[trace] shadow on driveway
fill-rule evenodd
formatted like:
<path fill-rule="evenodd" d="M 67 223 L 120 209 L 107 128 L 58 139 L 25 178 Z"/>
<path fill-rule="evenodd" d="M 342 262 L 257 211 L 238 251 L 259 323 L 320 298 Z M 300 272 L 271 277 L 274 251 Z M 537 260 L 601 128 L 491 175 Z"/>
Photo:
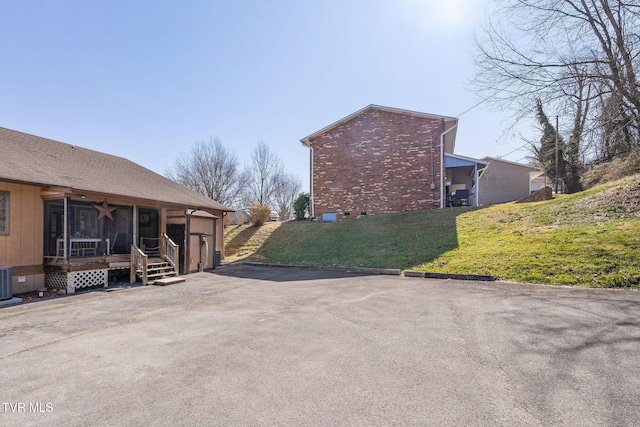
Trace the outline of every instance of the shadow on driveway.
<path fill-rule="evenodd" d="M 265 267 L 237 264 L 235 265 L 229 265 L 215 270 L 209 273 L 216 275 L 274 282 L 287 282 L 317 280 L 356 277 L 361 277 L 369 274 L 326 269 L 327 268 L 314 268 L 272 267 Z"/>

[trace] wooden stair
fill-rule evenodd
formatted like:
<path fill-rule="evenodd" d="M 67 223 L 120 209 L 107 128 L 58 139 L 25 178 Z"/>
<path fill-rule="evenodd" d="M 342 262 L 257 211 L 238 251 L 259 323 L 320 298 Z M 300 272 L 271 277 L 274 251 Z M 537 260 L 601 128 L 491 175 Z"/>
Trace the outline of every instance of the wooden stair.
<path fill-rule="evenodd" d="M 165 285 L 184 281 L 179 278 L 179 270 L 177 272 L 179 247 L 165 234 L 161 233 L 161 238 L 140 238 L 141 242 L 140 247 L 134 244 L 131 245 L 130 265 L 130 283 L 134 283 L 138 277 L 142 280 L 143 285 L 154 284 Z M 148 250 L 145 254 L 144 240 L 149 241 L 153 244 L 157 243 L 157 247 L 149 245 Z"/>
<path fill-rule="evenodd" d="M 148 283 L 153 284 L 157 281 L 161 279 L 174 278 L 179 276 L 177 272 L 172 265 L 160 258 L 150 258 L 148 263 L 147 274 Z"/>

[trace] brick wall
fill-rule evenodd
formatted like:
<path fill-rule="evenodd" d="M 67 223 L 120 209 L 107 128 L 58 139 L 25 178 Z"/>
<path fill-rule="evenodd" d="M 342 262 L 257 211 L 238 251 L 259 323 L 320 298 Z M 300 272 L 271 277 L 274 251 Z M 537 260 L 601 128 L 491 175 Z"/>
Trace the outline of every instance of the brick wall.
<path fill-rule="evenodd" d="M 364 212 L 368 214 L 428 209 L 440 206 L 440 138 L 445 126 L 442 119 L 420 117 L 371 109 L 345 123 L 311 139 L 310 144 L 314 151 L 313 190 L 315 201 L 315 217 L 322 218 L 322 213 L 337 213 L 338 219 L 354 217 Z M 435 190 L 430 189 L 432 181 L 435 185 Z"/>

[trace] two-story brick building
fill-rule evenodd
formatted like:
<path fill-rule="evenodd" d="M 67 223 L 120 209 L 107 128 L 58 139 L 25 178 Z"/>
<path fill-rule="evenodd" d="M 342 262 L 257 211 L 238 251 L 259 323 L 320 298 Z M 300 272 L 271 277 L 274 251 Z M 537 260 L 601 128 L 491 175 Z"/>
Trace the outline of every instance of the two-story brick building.
<path fill-rule="evenodd" d="M 460 156 L 453 155 L 458 122 L 457 118 L 424 113 L 374 105 L 370 105 L 302 139 L 302 144 L 310 149 L 310 180 L 311 216 L 328 220 L 343 219 L 367 214 L 440 208 L 451 204 L 451 194 L 461 189 L 458 195 L 465 194 L 464 203 L 476 203 L 473 196 L 478 180 L 478 171 L 486 165 L 481 161 Z"/>

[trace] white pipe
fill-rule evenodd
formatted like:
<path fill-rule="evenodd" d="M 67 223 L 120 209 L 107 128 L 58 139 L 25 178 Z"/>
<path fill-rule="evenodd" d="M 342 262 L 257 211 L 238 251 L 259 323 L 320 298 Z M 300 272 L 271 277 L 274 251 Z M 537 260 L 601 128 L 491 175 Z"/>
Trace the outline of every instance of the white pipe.
<path fill-rule="evenodd" d="M 310 194 L 311 216 L 312 221 L 315 217 L 315 211 L 314 188 L 314 151 L 313 147 L 309 146 L 311 159 L 311 163 L 310 186 Z"/>
<path fill-rule="evenodd" d="M 478 207 L 479 205 L 479 192 L 480 188 L 479 177 L 478 164 L 476 161 L 474 169 L 474 171 L 475 191 L 474 202 L 474 206 Z"/>
<path fill-rule="evenodd" d="M 445 131 L 441 134 L 441 177 L 440 204 L 440 208 L 444 208 L 444 181 L 445 173 L 444 150 L 444 138 L 447 133 L 457 128 L 457 119 L 456 123 L 449 129 Z"/>
<path fill-rule="evenodd" d="M 310 149 L 310 194 L 309 192 L 310 214 L 312 220 L 315 216 L 314 189 L 314 149 L 310 145 L 310 140 L 306 139 L 301 140 L 302 145 Z"/>

